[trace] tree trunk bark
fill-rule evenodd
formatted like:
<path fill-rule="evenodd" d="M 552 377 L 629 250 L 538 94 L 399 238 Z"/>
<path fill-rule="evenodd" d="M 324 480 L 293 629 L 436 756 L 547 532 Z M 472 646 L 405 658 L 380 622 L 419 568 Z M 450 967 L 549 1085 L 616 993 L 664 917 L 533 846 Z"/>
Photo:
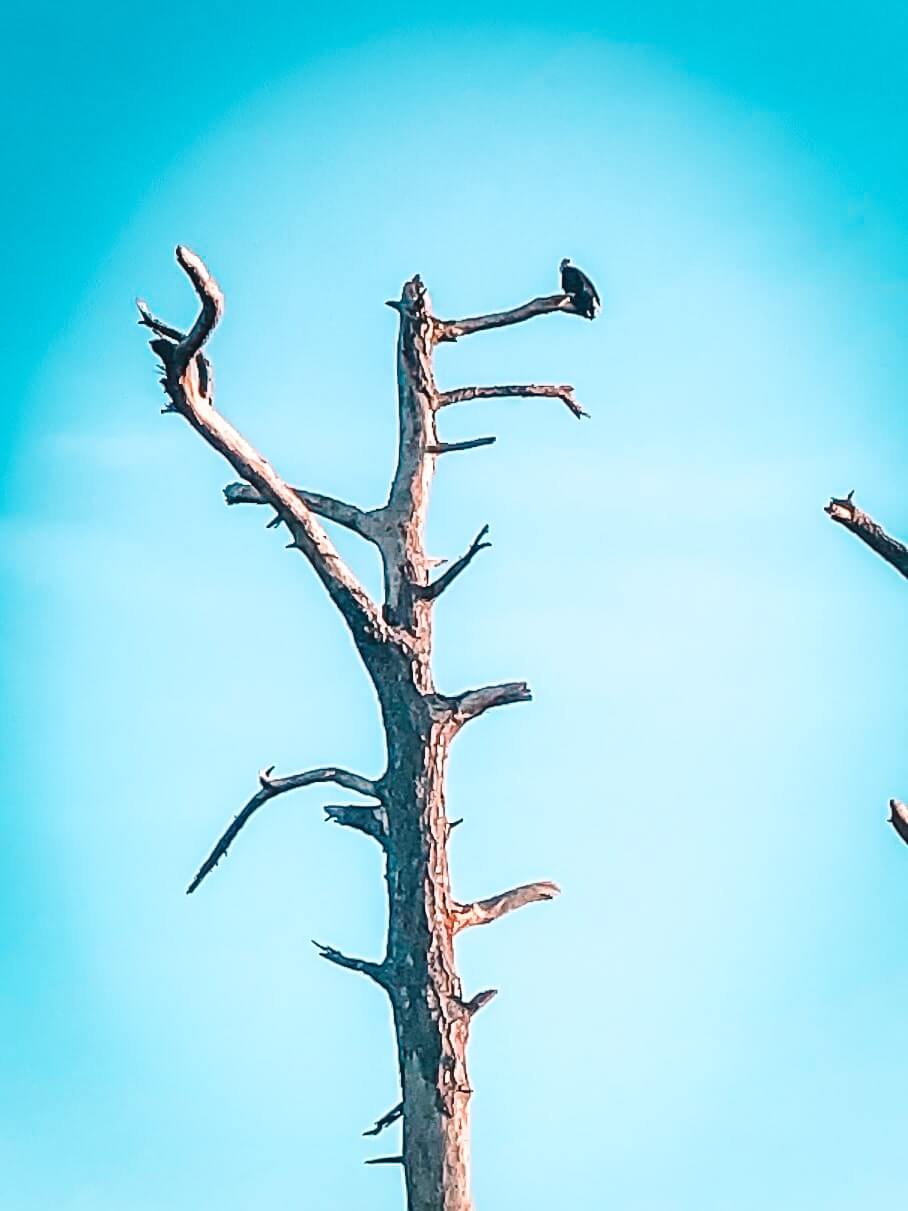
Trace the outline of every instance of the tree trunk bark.
<path fill-rule="evenodd" d="M 450 722 L 432 720 L 423 700 L 413 697 L 407 709 L 388 721 L 389 756 L 387 798 L 389 834 L 387 876 L 389 919 L 388 944 L 389 991 L 396 1029 L 403 1105 L 403 1158 L 409 1211 L 470 1211 L 468 1115 L 470 1089 L 465 1065 L 470 1012 L 464 1003 L 453 957 L 454 916 L 447 859 L 448 824 L 444 798 L 449 745 L 454 730 Z"/>
<path fill-rule="evenodd" d="M 395 678 L 380 678 L 388 761 L 383 787 L 388 820 L 387 867 L 388 908 L 387 985 L 396 1028 L 403 1108 L 403 1162 L 409 1211 L 470 1211 L 466 1046 L 469 1014 L 463 1004 L 453 951 L 454 917 L 447 857 L 448 823 L 445 810 L 445 784 L 449 745 L 457 729 L 449 708 L 438 711 L 432 672 L 432 601 L 426 594 L 430 570 L 423 543 L 426 509 L 435 466 L 437 392 L 432 369 L 432 319 L 424 287 L 418 277 L 405 284 L 398 307 L 401 318 L 397 355 L 399 410 L 399 457 L 387 505 L 386 616 L 411 634 L 414 648 Z"/>

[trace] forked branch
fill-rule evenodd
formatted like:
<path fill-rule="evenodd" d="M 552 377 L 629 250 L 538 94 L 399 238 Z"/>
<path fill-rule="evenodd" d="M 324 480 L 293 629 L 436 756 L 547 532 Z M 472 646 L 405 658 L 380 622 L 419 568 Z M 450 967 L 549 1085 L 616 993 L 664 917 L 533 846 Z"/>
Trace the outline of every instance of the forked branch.
<path fill-rule="evenodd" d="M 471 927 L 490 923 L 513 911 L 531 903 L 550 900 L 560 894 L 560 888 L 554 883 L 547 880 L 519 886 L 493 897 L 464 905 L 458 905 L 454 911 L 454 926 L 455 932 Z"/>
<path fill-rule="evenodd" d="M 466 568 L 481 550 L 491 547 L 491 543 L 483 540 L 489 529 L 486 524 L 477 535 L 464 555 L 454 561 L 446 571 L 433 582 L 424 586 L 418 586 L 418 591 L 424 599 L 433 600 L 439 596 Z"/>
<path fill-rule="evenodd" d="M 516 308 L 502 312 L 450 321 L 438 320 L 434 321 L 434 337 L 437 342 L 453 342 L 463 336 L 523 322 L 536 317 L 560 311 L 580 315 L 572 296 L 562 293 L 554 295 L 536 298 Z"/>
<path fill-rule="evenodd" d="M 200 314 L 187 335 L 178 341 L 179 332 L 154 318 L 144 304 L 140 307 L 140 321 L 158 334 L 150 345 L 161 359 L 164 369 L 163 385 L 170 400 L 170 410 L 179 412 L 208 443 L 230 462 L 237 474 L 257 491 L 273 507 L 290 529 L 294 546 L 303 552 L 344 616 L 365 659 L 367 649 L 375 640 L 387 640 L 390 634 L 378 608 L 341 559 L 321 525 L 298 495 L 280 478 L 269 463 L 213 407 L 205 360 L 194 357 L 216 326 L 223 307 L 221 291 L 199 257 L 180 246 L 176 258 L 190 280 L 201 302 Z"/>
<path fill-rule="evenodd" d="M 904 577 L 908 578 L 908 548 L 903 543 L 887 534 L 883 528 L 853 502 L 854 489 L 844 498 L 832 498 L 824 510 L 833 520 L 853 533 L 899 572 Z"/>
<path fill-rule="evenodd" d="M 478 399 L 519 397 L 530 398 L 535 397 L 556 398 L 561 400 L 577 419 L 590 416 L 576 401 L 573 387 L 566 384 L 559 385 L 545 384 L 518 384 L 497 386 L 470 386 L 443 392 L 438 396 L 438 406 L 443 407 Z"/>
<path fill-rule="evenodd" d="M 335 767 L 323 767 L 281 778 L 271 778 L 273 766 L 259 772 L 260 789 L 246 804 L 224 832 L 188 887 L 187 894 L 191 894 L 227 853 L 232 843 L 254 814 L 269 800 L 283 793 L 318 783 L 333 783 L 367 796 L 379 798 L 376 783 L 349 771 Z"/>

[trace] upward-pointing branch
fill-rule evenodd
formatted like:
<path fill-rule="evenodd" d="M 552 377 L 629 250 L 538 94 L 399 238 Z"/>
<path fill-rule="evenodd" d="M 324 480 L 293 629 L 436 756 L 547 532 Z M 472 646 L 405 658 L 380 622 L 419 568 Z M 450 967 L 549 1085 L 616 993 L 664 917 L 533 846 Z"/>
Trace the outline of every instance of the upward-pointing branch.
<path fill-rule="evenodd" d="M 425 586 L 419 586 L 420 595 L 426 600 L 434 600 L 450 585 L 452 581 L 464 571 L 479 551 L 490 547 L 491 543 L 483 540 L 489 528 L 486 524 L 477 535 L 464 555 L 459 558 L 440 576 L 433 582 Z"/>
<path fill-rule="evenodd" d="M 575 303 L 571 296 L 564 293 L 536 298 L 516 308 L 502 312 L 450 321 L 438 320 L 434 321 L 434 338 L 437 343 L 455 341 L 463 336 L 523 322 L 532 318 L 560 311 L 580 315 Z"/>
<path fill-rule="evenodd" d="M 226 854 L 235 838 L 253 815 L 269 800 L 283 793 L 318 783 L 333 783 L 361 794 L 378 798 L 377 785 L 371 780 L 346 770 L 335 767 L 322 767 L 281 778 L 271 778 L 272 766 L 259 773 L 260 790 L 249 800 L 224 832 L 188 887 L 187 894 L 193 893 L 200 884 Z"/>
<path fill-rule="evenodd" d="M 179 345 L 180 356 L 187 362 L 198 352 L 214 330 L 223 312 L 224 299 L 218 284 L 208 270 L 201 258 L 182 245 L 176 247 L 176 258 L 181 267 L 187 275 L 201 302 L 200 313 L 188 334 Z"/>
<path fill-rule="evenodd" d="M 195 356 L 216 325 L 223 309 L 223 297 L 217 284 L 199 257 L 183 247 L 178 247 L 176 255 L 201 301 L 201 312 L 187 336 L 177 342 L 178 331 L 161 324 L 142 304 L 140 321 L 158 334 L 151 346 L 161 359 L 164 369 L 163 385 L 170 400 L 170 410 L 179 412 L 213 448 L 229 461 L 237 473 L 273 507 L 292 533 L 292 545 L 303 552 L 346 620 L 367 664 L 370 645 L 391 635 L 374 602 L 341 559 L 321 525 L 301 498 L 281 479 L 267 460 L 213 407 L 213 394 L 204 358 Z"/>
<path fill-rule="evenodd" d="M 836 522 L 853 533 L 899 572 L 904 577 L 908 578 L 908 548 L 903 543 L 887 534 L 879 524 L 853 502 L 853 490 L 844 498 L 832 498 L 825 508 L 825 512 Z"/>
<path fill-rule="evenodd" d="M 136 305 L 140 314 L 139 324 L 147 327 L 159 335 L 167 338 L 179 344 L 186 338 L 184 333 L 168 325 L 152 314 L 144 300 L 136 299 Z"/>

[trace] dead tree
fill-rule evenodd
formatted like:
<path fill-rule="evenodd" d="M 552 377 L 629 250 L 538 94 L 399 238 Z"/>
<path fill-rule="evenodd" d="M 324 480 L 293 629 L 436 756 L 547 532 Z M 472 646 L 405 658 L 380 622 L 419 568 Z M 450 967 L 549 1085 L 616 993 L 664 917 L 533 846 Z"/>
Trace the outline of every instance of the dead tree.
<path fill-rule="evenodd" d="M 212 369 L 202 349 L 222 315 L 223 294 L 199 257 L 181 246 L 175 252 L 202 305 L 198 317 L 187 333 L 161 322 L 140 302 L 140 322 L 154 333 L 149 345 L 161 360 L 167 412 L 180 413 L 208 444 L 225 457 L 241 480 L 225 488 L 227 504 L 265 504 L 275 511 L 271 525 L 285 525 L 292 549 L 306 557 L 345 621 L 377 695 L 386 739 L 387 768 L 373 779 L 331 765 L 278 778 L 270 767 L 259 773 L 259 787 L 222 835 L 190 884 L 192 893 L 215 867 L 252 816 L 276 795 L 317 783 L 334 783 L 367 801 L 325 808 L 328 819 L 371 836 L 384 851 L 389 918 L 385 954 L 379 961 L 353 957 L 316 942 L 321 958 L 371 978 L 389 996 L 397 1040 L 402 1100 L 366 1134 L 375 1134 L 400 1119 L 403 1138 L 400 1153 L 366 1162 L 402 1164 L 409 1211 L 469 1211 L 467 1041 L 474 1016 L 496 993 L 491 988 L 466 998 L 455 967 L 454 938 L 463 929 L 492 922 L 518 907 L 555 897 L 559 888 L 549 881 L 530 883 L 474 903 L 458 903 L 450 888 L 447 843 L 452 824 L 445 814 L 445 779 L 451 743 L 464 725 L 493 708 L 530 700 L 528 685 L 520 681 L 446 694 L 435 688 L 431 666 L 433 605 L 488 544 L 484 526 L 465 552 L 432 580 L 423 531 L 437 458 L 494 441 L 491 437 L 447 443 L 437 433 L 438 412 L 453 405 L 493 397 L 548 397 L 562 402 L 576 418 L 585 415 L 568 385 L 519 384 L 438 390 L 432 369 L 436 345 L 556 312 L 579 314 L 570 295 L 543 296 L 510 311 L 459 320 L 436 319 L 419 275 L 404 284 L 400 299 L 387 303 L 398 313 L 397 378 L 399 417 L 399 457 L 386 504 L 371 511 L 288 484 L 214 407 Z M 378 548 L 384 572 L 384 601 L 379 607 L 342 561 L 317 517 L 347 528 Z"/>
<path fill-rule="evenodd" d="M 908 580 L 908 546 L 891 536 L 871 517 L 854 503 L 854 489 L 844 498 L 831 498 L 824 511 L 836 522 L 854 534 Z M 892 797 L 889 801 L 890 814 L 889 821 L 901 839 L 908 844 L 908 805 Z"/>

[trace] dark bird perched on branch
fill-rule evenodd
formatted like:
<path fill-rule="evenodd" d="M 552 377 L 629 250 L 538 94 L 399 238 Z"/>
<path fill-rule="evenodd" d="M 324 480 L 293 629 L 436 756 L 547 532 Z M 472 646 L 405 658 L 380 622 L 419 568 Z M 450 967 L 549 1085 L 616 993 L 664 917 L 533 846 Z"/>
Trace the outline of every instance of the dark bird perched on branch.
<path fill-rule="evenodd" d="M 565 258 L 560 262 L 561 282 L 563 292 L 570 296 L 579 313 L 590 319 L 594 319 L 601 302 L 595 287 L 588 276 L 578 268 L 572 265 L 569 258 Z"/>

